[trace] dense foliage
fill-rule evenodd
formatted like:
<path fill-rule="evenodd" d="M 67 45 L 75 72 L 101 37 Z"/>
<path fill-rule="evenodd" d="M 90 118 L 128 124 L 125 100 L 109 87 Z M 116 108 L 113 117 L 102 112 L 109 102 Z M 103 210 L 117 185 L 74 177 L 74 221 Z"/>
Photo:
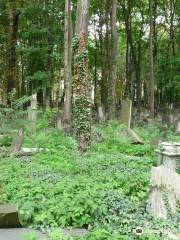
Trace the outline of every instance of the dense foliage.
<path fill-rule="evenodd" d="M 180 1 L 176 0 L 38 0 L 0 0 L 0 173 L 0 203 L 18 203 L 23 226 L 29 226 L 49 232 L 52 240 L 74 240 L 59 232 L 59 228 L 81 228 L 88 230 L 88 234 L 78 240 L 118 240 L 139 239 L 144 240 L 167 239 L 167 231 L 180 231 L 180 213 L 172 215 L 168 209 L 168 220 L 156 219 L 148 213 L 146 208 L 150 189 L 150 169 L 157 164 L 154 150 L 159 140 L 179 141 L 180 101 L 180 30 L 179 26 L 180 8 Z M 129 135 L 130 127 L 141 136 L 146 144 L 138 144 Z M 24 147 L 32 147 L 38 149 L 32 156 L 22 155 L 22 141 Z M 133 109 L 124 109 L 125 100 L 131 105 Z M 121 120 L 128 114 L 132 116 L 126 123 Z M 24 236 L 30 240 L 36 240 L 36 236 Z M 18 145 L 13 152 L 11 142 Z M 163 192 L 163 196 L 166 201 L 168 197 Z M 144 232 L 138 237 L 138 231 Z M 20 137 L 13 137 L 21 133 Z"/>
<path fill-rule="evenodd" d="M 23 1 L 17 0 L 12 3 L 11 1 L 1 0 L 0 5 L 1 10 L 0 19 L 0 80 L 1 100 L 5 102 L 7 95 L 7 89 L 9 74 L 11 75 L 11 91 L 13 86 L 12 81 L 16 81 L 16 89 L 18 97 L 38 92 L 38 100 L 40 105 L 45 105 L 47 97 L 50 99 L 50 103 L 56 105 L 59 100 L 63 95 L 62 83 L 64 80 L 63 68 L 64 70 L 64 9 L 65 1 L 50 0 L 42 1 Z M 120 100 L 123 96 L 127 96 L 133 99 L 135 105 L 140 107 L 145 106 L 150 103 L 148 98 L 150 81 L 149 77 L 150 73 L 149 46 L 149 28 L 150 18 L 149 1 L 145 0 L 135 1 L 124 0 L 118 1 L 117 10 L 117 21 L 118 43 L 117 62 L 116 101 Z M 179 2 L 171 0 L 166 1 L 162 0 L 153 0 L 153 56 L 155 85 L 155 98 L 156 108 L 166 107 L 166 103 L 172 103 L 176 105 L 179 99 L 179 72 L 178 68 L 179 64 L 179 18 L 180 12 Z M 89 47 L 89 68 L 93 77 L 92 86 L 94 87 L 95 103 L 102 103 L 108 108 L 109 102 L 112 97 L 110 92 L 111 86 L 111 66 L 114 62 L 111 58 L 111 49 L 113 44 L 111 41 L 111 1 L 106 0 L 100 1 L 90 1 L 90 24 L 89 28 L 90 32 L 89 37 L 91 43 Z M 72 29 L 75 33 L 75 28 L 77 0 L 71 1 L 72 9 Z M 13 29 L 11 29 L 13 20 L 17 34 L 16 39 L 11 39 Z M 11 43 L 15 43 L 13 53 Z M 14 66 L 12 61 L 11 55 L 14 55 Z"/>
<path fill-rule="evenodd" d="M 179 229 L 179 215 L 175 216 L 169 215 L 167 222 L 154 219 L 151 215 L 146 212 L 146 208 L 149 188 L 150 168 L 157 162 L 153 152 L 154 148 L 150 143 L 151 139 L 160 135 L 158 128 L 154 125 L 147 127 L 145 131 L 143 127 L 137 127 L 136 131 L 147 140 L 145 145 L 132 145 L 130 139 L 124 139 L 121 135 L 123 126 L 116 123 L 98 126 L 94 127 L 93 142 L 90 150 L 83 156 L 78 153 L 76 143 L 72 137 L 65 136 L 63 133 L 52 128 L 42 131 L 44 127 L 42 120 L 38 133 L 37 132 L 33 146 L 48 148 L 50 151 L 41 152 L 33 156 L 26 156 L 1 159 L 1 173 L 0 180 L 2 188 L 2 193 L 0 198 L 0 202 L 18 202 L 24 225 L 33 225 L 34 227 L 43 229 L 72 226 L 89 228 L 91 233 L 84 239 L 136 239 L 136 235 L 134 232 L 137 227 L 142 227 L 145 232 L 143 239 L 157 239 L 167 229 Z M 32 140 L 26 136 L 25 146 L 32 146 Z M 179 138 L 171 133 L 170 137 L 177 140 Z M 97 134 L 102 137 L 97 139 Z M 48 122 L 46 113 L 45 117 Z"/>

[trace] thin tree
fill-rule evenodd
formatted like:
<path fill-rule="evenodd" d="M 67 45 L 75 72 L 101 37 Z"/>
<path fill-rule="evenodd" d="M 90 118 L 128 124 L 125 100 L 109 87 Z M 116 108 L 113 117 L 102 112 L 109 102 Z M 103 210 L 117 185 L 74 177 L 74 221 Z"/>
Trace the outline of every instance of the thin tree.
<path fill-rule="evenodd" d="M 71 69 L 72 59 L 72 27 L 71 8 L 71 2 L 70 0 L 66 0 L 65 3 L 65 33 L 64 38 L 65 42 L 64 49 L 64 60 L 65 80 L 65 100 L 64 105 L 63 122 L 64 128 L 70 127 L 71 121 L 71 115 L 72 109 L 71 111 L 72 106 L 71 102 L 72 90 L 72 79 L 71 81 L 72 75 Z"/>
<path fill-rule="evenodd" d="M 76 30 L 76 34 L 73 45 L 74 51 L 74 57 L 75 61 L 74 68 L 74 82 L 73 95 L 74 99 L 73 100 L 74 106 L 73 111 L 74 109 L 74 126 L 76 135 L 78 142 L 79 150 L 84 153 L 88 148 L 90 144 L 91 138 L 91 88 L 89 76 L 88 71 L 88 54 L 87 49 L 88 33 L 89 11 L 89 0 L 78 0 L 77 11 Z"/>
<path fill-rule="evenodd" d="M 150 113 L 152 118 L 154 118 L 154 68 L 153 51 L 153 0 L 149 0 L 150 16 Z"/>
<path fill-rule="evenodd" d="M 117 64 L 118 46 L 118 37 L 116 24 L 117 20 L 117 0 L 112 0 L 111 17 L 111 58 L 110 77 L 110 97 L 109 95 L 110 101 L 110 110 L 109 108 L 110 119 L 115 119 L 116 113 L 116 89 L 117 71 Z"/>
<path fill-rule="evenodd" d="M 21 11 L 17 10 L 17 4 L 16 0 L 12 1 L 12 0 L 10 2 L 10 24 L 8 30 L 8 37 L 7 42 L 8 40 L 7 47 L 7 66 L 6 70 L 7 90 L 7 95 L 14 90 L 15 90 L 15 94 L 17 98 L 18 95 L 18 87 L 17 68 L 17 55 L 16 50 L 18 34 L 19 22 L 19 18 L 20 12 Z M 9 105 L 12 103 L 8 102 Z"/>

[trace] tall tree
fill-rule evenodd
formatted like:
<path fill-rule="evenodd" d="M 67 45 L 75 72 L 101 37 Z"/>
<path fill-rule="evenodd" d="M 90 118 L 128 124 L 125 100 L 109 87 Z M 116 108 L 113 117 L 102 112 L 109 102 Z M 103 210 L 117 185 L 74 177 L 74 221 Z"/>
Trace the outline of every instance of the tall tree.
<path fill-rule="evenodd" d="M 110 105 L 109 114 L 110 119 L 115 119 L 116 113 L 116 89 L 117 71 L 117 64 L 118 46 L 118 39 L 116 23 L 117 21 L 117 0 L 112 0 L 111 3 L 112 4 L 111 11 L 111 58 L 110 77 L 110 97 L 109 95 Z"/>
<path fill-rule="evenodd" d="M 76 35 L 74 41 L 73 47 L 74 47 L 75 62 L 74 67 L 74 89 L 73 93 L 74 101 L 73 99 L 74 105 L 74 124 L 76 136 L 78 141 L 79 149 L 82 152 L 86 151 L 90 145 L 91 137 L 91 88 L 89 76 L 88 71 L 88 53 L 87 49 L 88 33 L 89 11 L 89 0 L 78 0 L 77 10 L 76 31 Z"/>
<path fill-rule="evenodd" d="M 151 117 L 154 118 L 154 86 L 155 88 L 154 81 L 154 68 L 153 51 L 153 0 L 149 0 L 150 16 L 150 45 L 149 50 L 150 48 L 150 109 Z"/>
<path fill-rule="evenodd" d="M 9 19 L 10 19 L 9 23 L 8 32 L 7 55 L 7 66 L 6 70 L 7 90 L 7 94 L 8 94 L 14 90 L 15 90 L 15 95 L 18 96 L 18 86 L 17 67 L 17 57 L 16 50 L 18 34 L 19 22 L 19 18 L 20 12 L 17 8 L 17 1 L 15 0 L 11 0 L 10 3 L 10 14 Z"/>
<path fill-rule="evenodd" d="M 66 128 L 70 125 L 71 121 L 71 104 L 72 86 L 71 75 L 72 53 L 72 27 L 71 8 L 71 1 L 69 0 L 65 0 L 65 26 L 64 45 L 64 60 L 65 80 L 65 99 L 64 106 L 63 123 L 65 128 Z"/>

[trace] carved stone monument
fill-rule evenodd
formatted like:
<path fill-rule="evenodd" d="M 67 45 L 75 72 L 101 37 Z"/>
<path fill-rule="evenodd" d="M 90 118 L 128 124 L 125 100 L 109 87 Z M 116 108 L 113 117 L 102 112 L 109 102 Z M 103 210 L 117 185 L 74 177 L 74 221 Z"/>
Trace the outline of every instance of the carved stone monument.
<path fill-rule="evenodd" d="M 176 172 L 179 160 L 180 160 L 180 143 L 174 143 L 162 142 L 158 150 L 154 151 L 156 152 L 158 157 L 158 161 L 157 163 L 158 167 L 153 167 L 151 171 L 151 191 L 149 200 L 148 205 L 148 210 L 152 213 L 157 217 L 166 219 L 167 217 L 167 212 L 165 204 L 163 199 L 162 188 L 164 188 L 167 194 L 168 204 L 170 209 L 172 213 L 176 213 L 176 208 L 177 208 L 176 204 L 177 200 L 180 201 L 180 175 Z"/>

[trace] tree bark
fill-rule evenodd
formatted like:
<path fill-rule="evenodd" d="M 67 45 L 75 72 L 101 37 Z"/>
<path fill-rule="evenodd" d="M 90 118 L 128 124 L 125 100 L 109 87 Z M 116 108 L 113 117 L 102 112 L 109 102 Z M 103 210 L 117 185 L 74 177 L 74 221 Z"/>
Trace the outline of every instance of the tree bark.
<path fill-rule="evenodd" d="M 131 11 L 132 9 L 130 0 L 127 1 L 127 7 L 126 5 L 126 1 L 124 0 L 121 3 L 123 11 L 123 15 L 125 23 L 126 31 L 126 65 L 125 76 L 126 80 L 125 93 L 125 98 L 132 99 L 132 88 L 133 88 L 131 80 L 131 53 L 131 33 Z"/>
<path fill-rule="evenodd" d="M 105 24 L 106 28 L 105 37 L 103 42 L 102 57 L 102 72 L 101 91 L 101 101 L 104 107 L 106 112 L 108 109 L 108 85 L 110 69 L 110 28 L 109 23 L 110 7 L 109 0 L 106 0 L 105 3 Z M 102 30 L 103 32 L 103 28 L 104 22 L 101 23 Z"/>
<path fill-rule="evenodd" d="M 17 7 L 16 0 L 11 0 L 10 3 L 10 24 L 8 34 L 7 53 L 8 51 L 7 57 L 8 59 L 6 71 L 7 87 L 7 95 L 13 91 L 15 91 L 15 98 L 19 97 L 18 96 L 18 86 L 17 67 L 17 57 L 16 50 L 18 34 L 19 21 L 19 17 L 20 13 L 17 9 Z M 12 104 L 11 103 L 9 99 L 8 101 L 8 105 Z"/>
<path fill-rule="evenodd" d="M 47 111 L 50 107 L 52 107 L 52 94 L 53 76 L 53 72 L 52 55 L 53 48 L 52 45 L 52 38 L 50 28 L 50 21 L 49 17 L 48 8 L 49 0 L 45 0 L 45 25 L 47 29 L 48 33 L 47 34 L 48 54 L 47 59 L 47 64 L 48 82 L 45 90 L 44 99 L 44 106 Z"/>
<path fill-rule="evenodd" d="M 78 16 L 77 14 L 76 29 L 76 34 L 73 46 L 75 54 L 74 75 L 74 85 L 73 83 L 74 89 L 73 94 L 74 100 L 73 98 L 74 108 L 74 125 L 76 137 L 78 141 L 78 145 L 80 152 L 86 152 L 89 147 L 91 139 L 91 88 L 89 76 L 88 71 L 88 54 L 87 50 L 88 30 L 89 8 L 89 0 L 79 0 L 78 3 L 77 10 Z"/>
<path fill-rule="evenodd" d="M 170 0 L 170 43 L 171 41 L 172 53 L 174 57 L 176 54 L 176 45 L 175 41 L 176 43 L 175 38 L 176 40 L 175 33 L 174 21 L 175 11 L 175 2 L 174 0 Z"/>
<path fill-rule="evenodd" d="M 117 17 L 117 0 L 112 0 L 111 17 L 111 57 L 110 76 L 110 94 L 109 98 L 110 102 L 109 114 L 110 119 L 115 119 L 116 115 L 116 89 L 117 71 L 117 63 L 118 45 L 118 37 L 116 25 Z"/>
<path fill-rule="evenodd" d="M 66 0 L 65 3 L 65 33 L 64 37 L 65 41 L 64 52 L 64 60 L 65 80 L 65 98 L 64 107 L 63 122 L 64 128 L 70 127 L 71 121 L 71 115 L 72 109 L 71 111 L 72 106 L 71 105 L 72 85 L 72 81 L 71 79 L 72 75 L 71 71 L 72 57 L 72 28 L 71 9 L 71 2 L 70 0 Z"/>
<path fill-rule="evenodd" d="M 153 0 L 149 0 L 150 14 L 150 113 L 152 118 L 154 118 L 154 68 L 153 51 Z"/>

